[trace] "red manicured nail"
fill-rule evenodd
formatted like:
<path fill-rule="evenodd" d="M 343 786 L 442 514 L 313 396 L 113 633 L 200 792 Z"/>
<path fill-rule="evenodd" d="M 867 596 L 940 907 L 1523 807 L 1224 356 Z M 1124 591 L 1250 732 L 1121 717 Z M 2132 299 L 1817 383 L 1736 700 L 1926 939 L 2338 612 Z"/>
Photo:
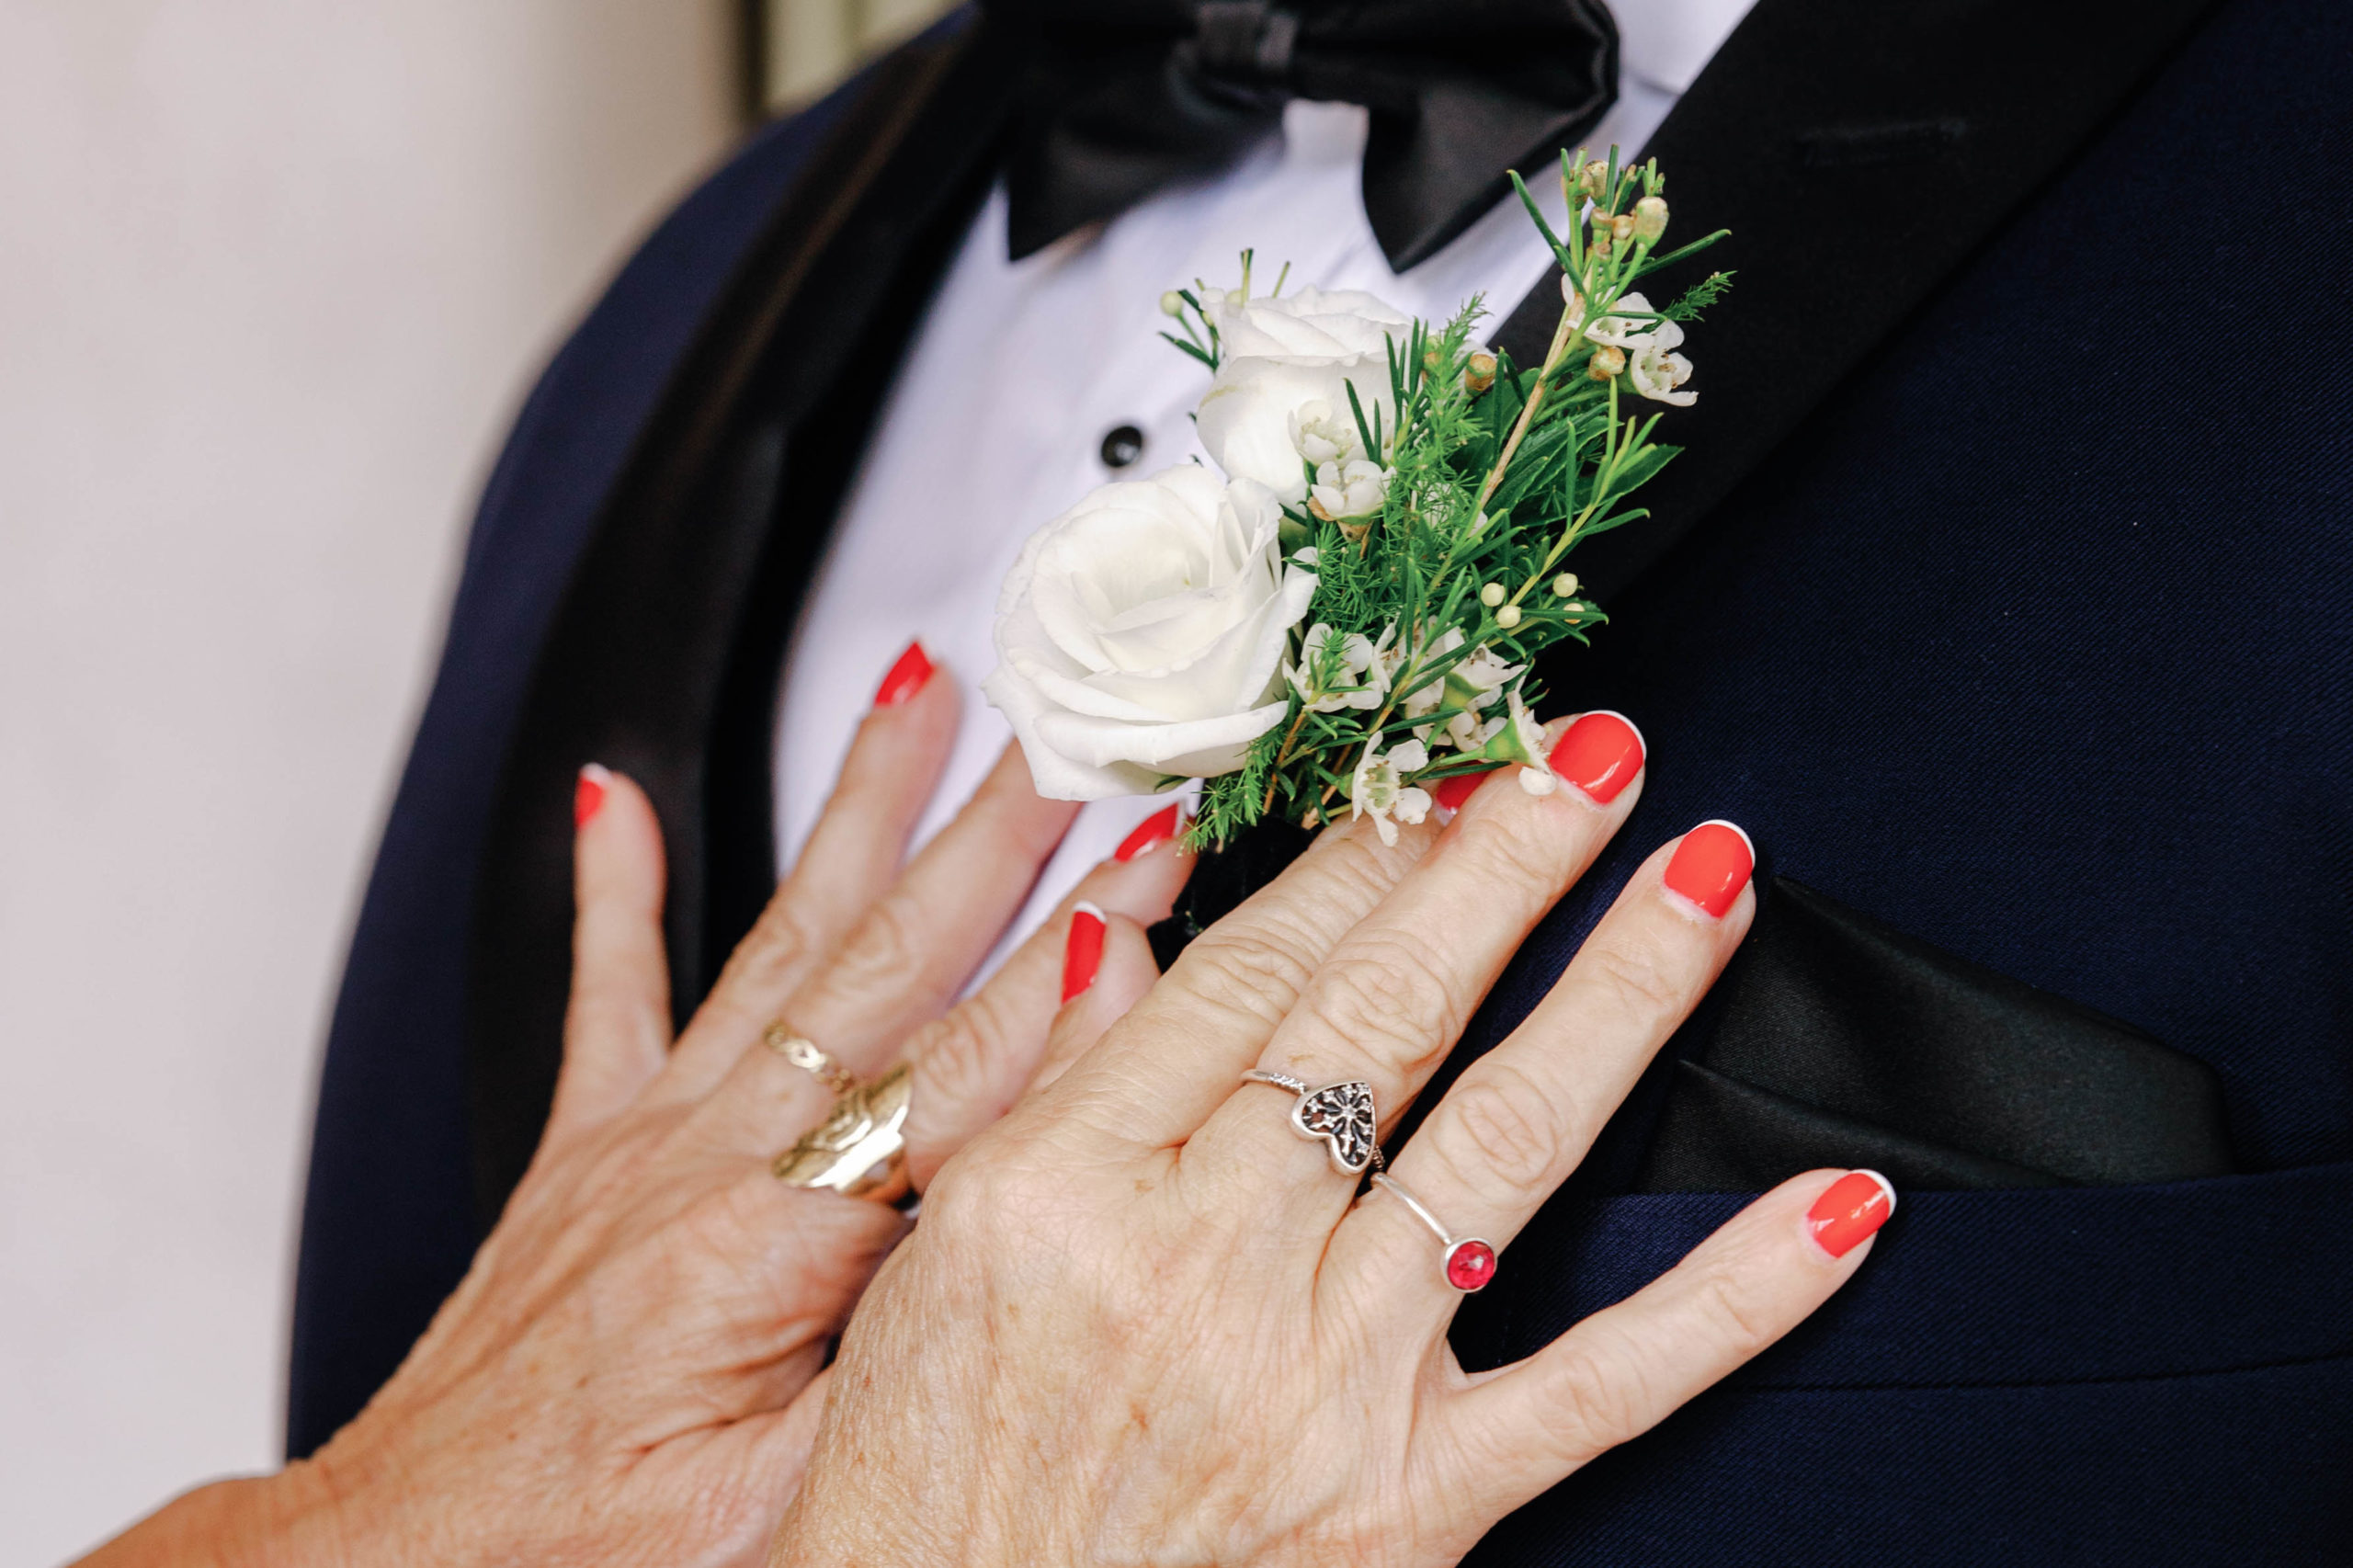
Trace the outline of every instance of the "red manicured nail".
<path fill-rule="evenodd" d="M 1823 1193 L 1807 1213 L 1807 1226 L 1814 1240 L 1833 1257 L 1842 1256 L 1881 1228 L 1893 1214 L 1895 1202 L 1894 1189 L 1885 1177 L 1870 1170 L 1858 1170 L 1842 1176 Z"/>
<path fill-rule="evenodd" d="M 893 706 L 908 700 L 923 687 L 934 672 L 935 665 L 917 639 L 911 642 L 883 678 L 876 694 L 874 705 L 879 708 Z"/>
<path fill-rule="evenodd" d="M 1622 715 L 1608 710 L 1597 710 L 1579 717 L 1556 743 L 1550 758 L 1552 770 L 1598 804 L 1607 805 L 1618 797 L 1642 768 L 1646 752 L 1639 730 Z"/>
<path fill-rule="evenodd" d="M 1490 776 L 1501 769 L 1488 769 L 1478 772 L 1454 775 L 1439 781 L 1430 791 L 1436 805 L 1449 810 L 1459 810 Z"/>
<path fill-rule="evenodd" d="M 1175 836 L 1178 829 L 1181 803 L 1173 803 L 1139 824 L 1120 844 L 1115 851 L 1113 859 L 1122 863 L 1129 862 Z"/>
<path fill-rule="evenodd" d="M 1066 1004 L 1090 988 L 1099 969 L 1108 927 L 1102 911 L 1091 903 L 1082 902 L 1074 907 L 1067 937 L 1061 1001 Z"/>
<path fill-rule="evenodd" d="M 1665 887 L 1695 905 L 1711 918 L 1722 918 L 1750 878 L 1755 865 L 1753 847 L 1745 833 L 1732 824 L 1712 820 L 1697 826 L 1683 837 L 1663 876 Z"/>
<path fill-rule="evenodd" d="M 595 818 L 605 801 L 610 773 L 605 768 L 594 763 L 584 766 L 576 778 L 574 806 L 576 830 L 584 827 Z"/>

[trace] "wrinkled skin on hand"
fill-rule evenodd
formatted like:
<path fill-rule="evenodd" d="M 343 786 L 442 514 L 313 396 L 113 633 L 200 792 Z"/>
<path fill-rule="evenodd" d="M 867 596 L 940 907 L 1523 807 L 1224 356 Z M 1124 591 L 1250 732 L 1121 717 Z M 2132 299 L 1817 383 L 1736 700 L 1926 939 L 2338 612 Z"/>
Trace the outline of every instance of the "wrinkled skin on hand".
<path fill-rule="evenodd" d="M 1634 789 L 1605 807 L 1566 786 L 1550 798 L 1489 786 L 1449 826 L 1415 825 L 1385 847 L 1368 823 L 1332 829 L 1277 882 L 1211 930 L 1117 1023 L 1092 996 L 1066 1012 L 1051 1051 L 1068 1069 L 943 1169 L 915 1233 L 881 1270 L 846 1335 L 806 1482 L 774 1546 L 777 1568 L 943 1564 L 1427 1565 L 1454 1563 L 1500 1516 L 1648 1426 L 1785 1333 L 1851 1276 L 1870 1244 L 1832 1256 L 1805 1217 L 1839 1173 L 1810 1172 L 1768 1193 L 1658 1281 L 1516 1365 L 1472 1376 L 1457 1364 L 1445 1335 L 1460 1298 L 1443 1280 L 1440 1243 L 1391 1191 L 1358 1187 L 1290 1125 L 1288 1091 L 1236 1079 L 1254 1066 L 1323 1085 L 1362 1079 L 1392 1128 L 1527 933 L 1588 865 L 1633 805 Z M 1574 1166 L 1651 1056 L 1711 983 L 1753 916 L 1745 885 L 1715 915 L 1676 892 L 1665 875 L 1678 842 L 1643 865 L 1550 994 L 1510 1037 L 1465 1070 L 1392 1163 L 1393 1175 L 1452 1227 L 1504 1246 Z M 1141 930 L 1117 926 L 1115 948 L 1140 949 Z"/>
<path fill-rule="evenodd" d="M 687 1029 L 673 1041 L 661 931 L 662 843 L 650 803 L 629 779 L 591 768 L 581 785 L 574 976 L 562 1074 L 542 1146 L 467 1277 L 385 1389 L 313 1459 L 270 1478 L 209 1486 L 176 1503 L 87 1560 L 92 1563 L 644 1564 L 677 1568 L 757 1562 L 797 1484 L 824 1395 L 825 1349 L 906 1221 L 888 1205 L 782 1186 L 769 1172 L 774 1155 L 824 1118 L 834 1096 L 760 1039 L 780 1014 L 858 1074 L 910 1062 L 915 1093 L 906 1129 L 908 1173 L 921 1187 L 957 1147 L 1018 1099 L 1038 1070 L 1057 1006 L 1068 903 L 966 1002 L 950 1005 L 1017 909 L 1074 810 L 1037 797 L 1018 754 L 1009 754 L 955 822 L 904 866 L 908 835 L 931 792 L 956 724 L 953 684 L 938 677 L 866 721 L 834 800 L 795 869 Z M 1093 872 L 1073 897 L 1155 919 L 1186 876 L 1186 857 L 1171 845 Z"/>

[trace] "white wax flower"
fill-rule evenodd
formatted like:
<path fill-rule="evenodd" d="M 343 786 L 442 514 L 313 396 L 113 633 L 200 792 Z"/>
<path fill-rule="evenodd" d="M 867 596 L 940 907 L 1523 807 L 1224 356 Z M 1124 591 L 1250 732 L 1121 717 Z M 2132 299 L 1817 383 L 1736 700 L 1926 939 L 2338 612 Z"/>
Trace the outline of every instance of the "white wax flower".
<path fill-rule="evenodd" d="M 995 631 L 1000 664 L 982 686 L 1021 741 L 1040 793 L 1051 799 L 1089 800 L 1151 792 L 1166 778 L 1213 777 L 1240 767 L 1248 743 L 1280 721 L 1287 708 L 1280 671 L 1290 631 L 1304 616 L 1317 583 L 1315 574 L 1282 561 L 1278 541 L 1281 508 L 1267 487 L 1244 478 L 1226 483 L 1198 464 L 1183 464 L 1142 479 L 1100 486 L 1030 538 L 1002 588 Z"/>
<path fill-rule="evenodd" d="M 1584 336 L 1597 343 L 1624 348 L 1634 345 L 1659 325 L 1673 328 L 1674 324 L 1634 319 L 1613 313 L 1596 319 L 1585 328 Z M 1613 309 L 1649 313 L 1654 310 L 1643 294 L 1638 291 L 1627 293 L 1620 297 Z M 1675 341 L 1680 342 L 1679 328 Z"/>
<path fill-rule="evenodd" d="M 1361 436 L 1351 409 L 1335 409 L 1328 401 L 1313 398 L 1293 409 L 1288 416 L 1288 430 L 1294 448 L 1306 463 L 1319 467 L 1332 462 L 1344 462 L 1366 457 Z"/>
<path fill-rule="evenodd" d="M 1402 354 L 1413 330 L 1410 318 L 1367 292 L 1307 289 L 1279 297 L 1212 299 L 1208 316 L 1219 331 L 1221 366 L 1199 408 L 1197 428 L 1205 450 L 1230 477 L 1256 479 L 1294 506 L 1306 500 L 1311 465 L 1381 457 L 1365 451 L 1348 392 L 1353 385 L 1369 426 L 1378 412 L 1384 432 L 1394 428 L 1394 411 L 1389 408 L 1391 340 Z"/>
<path fill-rule="evenodd" d="M 1342 638 L 1336 669 L 1327 678 L 1318 674 L 1327 645 L 1335 634 L 1330 624 L 1319 622 L 1310 628 L 1302 639 L 1298 664 L 1286 667 L 1286 678 L 1310 711 L 1324 712 L 1378 708 L 1387 693 L 1390 669 L 1383 655 L 1394 631 L 1393 626 L 1384 629 L 1378 643 L 1357 632 Z"/>
<path fill-rule="evenodd" d="M 1352 817 L 1371 815 L 1383 845 L 1393 845 L 1397 839 L 1396 823 L 1417 824 L 1426 819 L 1432 804 L 1432 797 L 1424 790 L 1404 784 L 1404 778 L 1428 766 L 1427 748 L 1418 740 L 1405 740 L 1383 753 L 1378 750 L 1378 736 L 1369 745 L 1352 777 L 1350 794 Z"/>
<path fill-rule="evenodd" d="M 1483 644 L 1449 671 L 1444 680 L 1447 705 L 1461 709 L 1447 721 L 1445 734 L 1460 751 L 1477 752 L 1512 721 L 1504 716 L 1483 722 L 1479 712 L 1494 703 L 1508 684 L 1523 674 L 1527 666 L 1508 664 Z"/>
<path fill-rule="evenodd" d="M 1327 522 L 1378 515 L 1383 505 L 1390 477 L 1389 471 L 1369 460 L 1358 460 L 1346 463 L 1324 462 L 1317 469 L 1314 483 L 1309 487 L 1311 513 Z"/>
<path fill-rule="evenodd" d="M 1506 693 L 1506 711 L 1503 723 L 1491 729 L 1481 752 L 1486 759 L 1501 764 L 1521 763 L 1520 786 L 1533 795 L 1551 794 L 1555 783 L 1549 758 L 1544 726 L 1528 708 L 1518 687 Z"/>
<path fill-rule="evenodd" d="M 1659 323 L 1656 332 L 1639 340 L 1626 373 L 1634 389 L 1644 398 L 1677 406 L 1687 406 L 1696 402 L 1697 392 L 1677 391 L 1692 375 L 1693 366 L 1684 356 L 1670 351 L 1681 344 L 1684 335 L 1676 323 Z"/>

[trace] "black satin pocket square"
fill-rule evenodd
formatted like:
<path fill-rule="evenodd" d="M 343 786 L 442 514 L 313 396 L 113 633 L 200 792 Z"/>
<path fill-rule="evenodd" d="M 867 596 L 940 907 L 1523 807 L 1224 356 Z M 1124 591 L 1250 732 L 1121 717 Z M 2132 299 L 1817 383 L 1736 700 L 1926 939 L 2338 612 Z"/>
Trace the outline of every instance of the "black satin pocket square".
<path fill-rule="evenodd" d="M 2205 1064 L 2123 1023 L 1906 936 L 1802 884 L 1779 878 L 1725 982 L 1726 994 L 1699 1051 L 1677 1063 L 1637 1191 L 1752 1191 L 1813 1166 L 1870 1166 L 1906 1189 L 1950 1189 L 2154 1183 L 2233 1174 L 2220 1079 Z"/>

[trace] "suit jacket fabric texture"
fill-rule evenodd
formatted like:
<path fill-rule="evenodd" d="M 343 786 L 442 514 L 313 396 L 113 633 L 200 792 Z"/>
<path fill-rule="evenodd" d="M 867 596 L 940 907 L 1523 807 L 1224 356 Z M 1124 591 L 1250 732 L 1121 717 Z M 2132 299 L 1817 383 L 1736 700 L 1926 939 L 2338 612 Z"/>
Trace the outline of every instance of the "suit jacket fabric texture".
<path fill-rule="evenodd" d="M 2342 1219 L 2353 1196 L 2353 1000 L 2341 959 L 2353 917 L 2353 642 L 2333 604 L 2345 573 L 2353 410 L 2330 370 L 2348 346 L 2338 280 L 2353 250 L 2347 103 L 2326 62 L 2353 56 L 2353 25 L 2318 0 L 2241 0 L 2220 10 L 2100 138 L 1610 608 L 1616 620 L 1555 685 L 1560 700 L 1635 713 L 1654 744 L 1639 821 L 1523 950 L 1459 1054 L 1483 1050 L 1547 986 L 1643 847 L 1704 816 L 1731 815 L 1756 834 L 1766 862 L 1915 936 L 2137 1026 L 2221 1074 L 2244 1176 L 2151 1187 L 1909 1194 L 1860 1278 L 1824 1314 L 1718 1392 L 1510 1519 L 1479 1551 L 1488 1562 L 2299 1562 L 2339 1560 L 2349 1538 L 2338 1482 L 2353 1451 L 2353 1245 Z M 444 662 L 361 919 L 324 1085 L 297 1313 L 294 1447 L 322 1439 L 383 1376 L 460 1270 L 474 1238 L 460 1091 L 467 934 L 461 929 L 517 711 L 604 492 L 727 273 L 843 108 L 841 99 L 766 134 L 671 222 L 551 369 L 485 497 Z M 1679 1040 L 1568 1189 L 1511 1250 L 1499 1283 L 1466 1306 L 1456 1345 L 1473 1366 L 1524 1354 L 1580 1314 L 1640 1287 L 1739 1205 L 1736 1195 L 1631 1192 Z"/>

